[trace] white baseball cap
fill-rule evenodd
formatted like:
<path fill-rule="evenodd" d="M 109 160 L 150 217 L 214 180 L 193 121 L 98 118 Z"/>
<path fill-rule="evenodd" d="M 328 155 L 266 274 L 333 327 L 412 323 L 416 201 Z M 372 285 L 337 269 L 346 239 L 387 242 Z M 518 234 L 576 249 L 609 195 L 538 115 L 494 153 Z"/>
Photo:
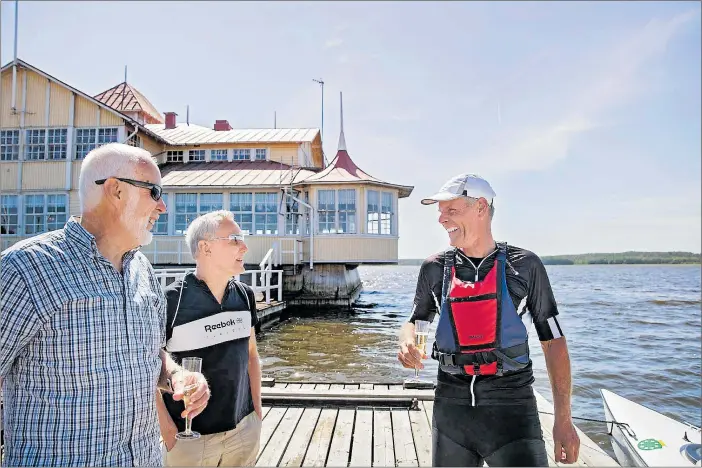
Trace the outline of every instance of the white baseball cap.
<path fill-rule="evenodd" d="M 422 204 L 427 205 L 439 202 L 452 200 L 463 197 L 485 198 L 491 205 L 496 194 L 488 182 L 480 176 L 473 174 L 460 174 L 453 177 L 444 184 L 438 192 L 430 197 L 421 200 Z"/>

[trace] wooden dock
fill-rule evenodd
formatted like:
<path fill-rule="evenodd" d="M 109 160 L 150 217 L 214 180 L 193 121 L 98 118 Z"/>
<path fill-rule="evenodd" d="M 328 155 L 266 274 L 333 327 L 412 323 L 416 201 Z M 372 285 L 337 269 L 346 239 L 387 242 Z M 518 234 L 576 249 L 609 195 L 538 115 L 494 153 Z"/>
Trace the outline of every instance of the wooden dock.
<path fill-rule="evenodd" d="M 361 466 L 372 467 L 431 466 L 431 427 L 434 391 L 403 389 L 402 384 L 384 384 L 360 383 L 348 384 L 275 382 L 271 379 L 264 379 L 263 398 L 263 420 L 260 449 L 256 466 L 311 466 L 350 467 Z M 579 460 L 574 466 L 619 466 L 598 445 L 578 429 L 581 445 Z M 540 414 L 544 438 L 546 443 L 550 466 L 563 466 L 553 460 L 553 416 Z M 553 406 L 537 392 L 537 401 L 541 412 L 553 413 Z"/>

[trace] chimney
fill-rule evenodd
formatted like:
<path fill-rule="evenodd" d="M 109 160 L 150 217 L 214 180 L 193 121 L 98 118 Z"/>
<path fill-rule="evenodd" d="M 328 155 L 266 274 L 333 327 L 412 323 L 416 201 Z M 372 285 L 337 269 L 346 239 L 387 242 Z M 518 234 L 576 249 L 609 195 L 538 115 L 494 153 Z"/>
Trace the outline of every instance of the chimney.
<path fill-rule="evenodd" d="M 227 120 L 216 120 L 215 124 L 214 125 L 214 130 L 217 131 L 225 131 L 232 130 L 232 128 L 228 122 Z"/>
<path fill-rule="evenodd" d="M 175 129 L 176 127 L 176 118 L 177 114 L 174 112 L 165 112 L 165 129 Z"/>

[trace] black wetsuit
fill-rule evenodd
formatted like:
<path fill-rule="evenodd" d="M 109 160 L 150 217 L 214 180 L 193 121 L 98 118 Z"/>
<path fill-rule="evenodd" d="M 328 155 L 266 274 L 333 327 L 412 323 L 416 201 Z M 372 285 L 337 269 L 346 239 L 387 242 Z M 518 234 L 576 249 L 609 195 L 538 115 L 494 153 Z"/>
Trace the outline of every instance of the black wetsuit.
<path fill-rule="evenodd" d="M 526 368 L 501 376 L 476 376 L 473 388 L 475 407 L 470 390 L 472 376 L 452 375 L 439 370 L 435 398 L 433 428 L 433 466 L 481 466 L 485 460 L 490 465 L 547 466 L 548 462 L 532 386 L 534 380 L 531 362 Z M 511 299 L 528 328 L 533 323 L 540 341 L 548 341 L 563 335 L 557 320 L 558 310 L 546 271 L 540 259 L 532 252 L 513 246 L 507 246 L 506 280 Z M 444 258 L 443 252 L 426 259 L 420 270 L 412 314 L 409 321 L 432 320 L 438 312 L 436 298 L 441 298 Z M 482 281 L 492 268 L 496 257 L 495 252 L 484 258 L 469 258 L 459 250 L 456 256 L 456 276 L 463 281 L 475 281 L 478 268 L 478 280 Z"/>

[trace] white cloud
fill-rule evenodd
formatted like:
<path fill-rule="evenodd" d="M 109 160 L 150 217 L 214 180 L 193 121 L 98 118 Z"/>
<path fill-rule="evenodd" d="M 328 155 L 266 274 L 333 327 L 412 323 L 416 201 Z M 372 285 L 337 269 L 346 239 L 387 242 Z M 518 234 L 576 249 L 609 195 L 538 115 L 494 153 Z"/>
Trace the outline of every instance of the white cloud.
<path fill-rule="evenodd" d="M 340 46 L 344 43 L 343 39 L 339 38 L 334 38 L 327 40 L 325 44 L 325 48 L 328 49 L 335 48 Z"/>
<path fill-rule="evenodd" d="M 487 152 L 485 159 L 500 161 L 502 166 L 511 170 L 540 170 L 566 157 L 575 137 L 604 124 L 602 114 L 616 106 L 631 100 L 645 91 L 646 87 L 640 76 L 640 71 L 650 60 L 663 53 L 671 40 L 685 25 L 699 17 L 699 9 L 694 9 L 664 21 L 654 19 L 641 29 L 603 55 L 596 68 L 589 62 L 577 76 L 587 76 L 588 80 L 577 80 L 591 84 L 585 87 L 579 86 L 570 90 L 570 98 L 566 100 L 565 110 L 560 118 L 550 124 L 534 126 L 505 136 Z"/>

